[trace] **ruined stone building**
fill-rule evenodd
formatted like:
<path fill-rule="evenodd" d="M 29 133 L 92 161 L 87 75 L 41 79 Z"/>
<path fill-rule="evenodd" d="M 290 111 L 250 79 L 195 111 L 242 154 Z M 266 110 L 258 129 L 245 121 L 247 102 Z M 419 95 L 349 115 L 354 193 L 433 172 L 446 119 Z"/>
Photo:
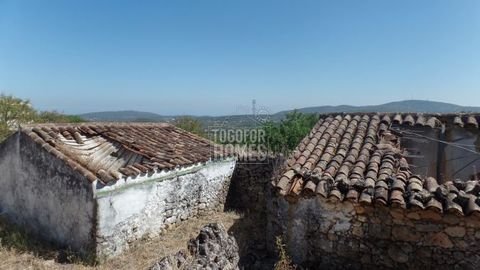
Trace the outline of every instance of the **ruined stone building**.
<path fill-rule="evenodd" d="M 168 124 L 100 123 L 80 124 L 45 124 L 24 126 L 0 145 L 0 213 L 15 223 L 42 237 L 64 247 L 101 258 L 118 254 L 134 240 L 157 235 L 170 226 L 203 212 L 216 209 L 223 206 L 235 160 L 227 157 L 214 158 L 212 142 Z"/>
<path fill-rule="evenodd" d="M 480 191 L 479 174 L 480 164 L 478 115 L 365 114 L 348 115 L 324 116 L 303 140 L 289 159 L 281 175 L 272 182 L 275 191 L 268 205 L 267 243 L 275 242 L 274 236 L 282 236 L 295 263 L 312 268 L 367 268 L 450 269 L 454 267 L 473 269 L 480 265 Z"/>
<path fill-rule="evenodd" d="M 254 161 L 243 163 L 219 153 L 212 142 L 167 124 L 46 124 L 25 126 L 0 145 L 0 213 L 36 234 L 65 247 L 101 258 L 119 254 L 134 240 L 158 235 L 170 226 L 194 216 L 223 207 L 228 196 L 228 208 L 243 211 L 255 219 L 255 226 L 250 226 L 248 239 L 239 246 L 254 246 L 252 254 L 275 253 L 275 237 L 281 236 L 294 262 L 310 269 L 352 268 L 449 269 L 454 266 L 473 270 L 480 262 L 480 164 L 479 115 L 365 114 L 324 115 L 285 162 L 283 157 L 271 157 L 265 162 Z"/>

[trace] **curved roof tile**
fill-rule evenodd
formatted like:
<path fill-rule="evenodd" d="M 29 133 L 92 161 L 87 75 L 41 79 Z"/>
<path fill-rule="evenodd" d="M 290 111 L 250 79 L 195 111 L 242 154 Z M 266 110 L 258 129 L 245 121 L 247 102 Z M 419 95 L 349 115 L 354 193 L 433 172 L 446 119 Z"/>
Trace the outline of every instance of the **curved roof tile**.
<path fill-rule="evenodd" d="M 294 156 L 287 161 L 288 167 L 283 175 L 273 183 L 283 196 L 292 197 L 317 195 L 337 201 L 347 200 L 364 204 L 377 204 L 405 208 L 427 209 L 440 213 L 450 213 L 456 215 L 480 214 L 480 182 L 476 180 L 465 181 L 451 181 L 441 184 L 433 177 L 423 177 L 411 174 L 408 163 L 403 154 L 397 134 L 390 126 L 395 125 L 421 126 L 431 128 L 439 128 L 446 124 L 453 126 L 463 126 L 462 116 L 466 118 L 466 125 L 478 127 L 475 116 L 448 115 L 425 115 L 403 114 L 388 115 L 368 114 L 356 115 L 339 115 L 322 118 L 300 144 L 296 151 L 302 152 L 300 156 Z"/>
<path fill-rule="evenodd" d="M 161 170 L 169 170 L 176 167 L 189 165 L 210 160 L 213 156 L 214 143 L 208 140 L 166 123 L 83 123 L 81 124 L 39 124 L 23 126 L 21 130 L 48 151 L 59 158 L 66 161 L 70 166 L 84 175 L 90 182 L 98 179 L 104 183 L 115 181 L 121 178 L 132 177 L 139 175 Z"/>

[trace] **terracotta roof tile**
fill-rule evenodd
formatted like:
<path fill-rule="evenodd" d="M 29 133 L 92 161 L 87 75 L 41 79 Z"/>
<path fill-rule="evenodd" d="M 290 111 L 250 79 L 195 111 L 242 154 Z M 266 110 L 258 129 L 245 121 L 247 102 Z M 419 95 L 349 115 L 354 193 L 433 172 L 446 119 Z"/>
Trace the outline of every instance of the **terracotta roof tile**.
<path fill-rule="evenodd" d="M 423 177 L 410 173 L 410 166 L 403 155 L 398 134 L 392 127 L 400 125 L 417 126 L 428 128 L 445 128 L 445 126 L 466 126 L 478 128 L 477 115 L 439 115 L 399 114 L 367 114 L 324 116 L 302 141 L 289 160 L 285 173 L 273 183 L 281 195 L 294 199 L 299 196 L 311 196 L 316 195 L 338 201 L 347 200 L 367 204 L 389 205 L 393 207 L 426 209 L 440 213 L 450 213 L 456 215 L 480 215 L 480 182 L 476 180 L 464 181 L 448 181 L 440 185 L 434 177 Z"/>
<path fill-rule="evenodd" d="M 25 133 L 49 152 L 63 160 L 70 166 L 84 175 L 91 181 L 98 179 L 105 183 L 114 181 L 129 176 L 133 177 L 156 171 L 172 169 L 179 166 L 184 166 L 207 161 L 213 157 L 214 144 L 210 141 L 166 123 L 86 123 L 82 124 L 46 124 L 28 125 L 21 128 Z"/>
<path fill-rule="evenodd" d="M 458 126 L 463 127 L 464 125 L 464 124 L 461 117 L 460 116 L 456 116 L 454 119 L 454 124 Z"/>
<path fill-rule="evenodd" d="M 478 128 L 478 123 L 475 116 L 468 116 L 467 120 L 466 125 L 472 126 L 476 128 Z"/>

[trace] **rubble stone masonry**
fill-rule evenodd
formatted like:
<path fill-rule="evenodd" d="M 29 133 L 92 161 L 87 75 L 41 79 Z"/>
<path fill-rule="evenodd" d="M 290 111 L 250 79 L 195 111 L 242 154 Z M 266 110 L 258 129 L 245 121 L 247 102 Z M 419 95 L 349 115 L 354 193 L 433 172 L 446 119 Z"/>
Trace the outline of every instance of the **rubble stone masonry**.
<path fill-rule="evenodd" d="M 267 243 L 271 252 L 274 252 L 275 236 L 282 236 L 294 262 L 310 269 L 382 269 L 386 268 L 405 269 L 477 269 L 480 262 L 480 217 L 475 215 L 459 216 L 426 210 L 414 210 L 374 205 L 363 206 L 357 203 L 332 201 L 319 196 L 301 198 L 297 201 L 288 202 L 283 196 L 277 196 L 268 202 Z"/>

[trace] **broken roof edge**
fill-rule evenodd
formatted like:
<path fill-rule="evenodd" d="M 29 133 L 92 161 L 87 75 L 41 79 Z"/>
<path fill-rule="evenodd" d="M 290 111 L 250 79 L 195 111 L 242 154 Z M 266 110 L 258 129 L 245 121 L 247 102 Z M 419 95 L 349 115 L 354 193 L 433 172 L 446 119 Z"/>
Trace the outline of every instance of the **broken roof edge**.
<path fill-rule="evenodd" d="M 202 169 L 215 164 L 224 163 L 229 163 L 234 161 L 237 159 L 234 157 L 227 157 L 223 159 L 212 159 L 204 162 L 200 162 L 186 166 L 179 167 L 169 170 L 159 170 L 149 173 L 147 173 L 133 177 L 128 176 L 128 177 L 114 182 L 106 183 L 106 184 L 99 181 L 93 182 L 95 192 L 95 196 L 98 198 L 102 197 L 113 192 L 119 192 L 130 187 L 148 184 L 154 182 L 159 182 L 170 179 L 180 176 L 196 172 Z"/>
<path fill-rule="evenodd" d="M 96 175 L 92 172 L 80 164 L 80 163 L 56 149 L 47 142 L 45 141 L 39 136 L 34 132 L 22 129 L 19 129 L 15 134 L 23 134 L 42 149 L 52 155 L 52 157 L 56 158 L 62 161 L 67 165 L 74 171 L 79 173 L 86 178 L 89 182 L 93 182 L 98 179 Z"/>
<path fill-rule="evenodd" d="M 298 172 L 291 172 L 294 170 L 289 170 L 272 181 L 271 186 L 278 197 L 282 197 L 289 202 L 294 204 L 300 200 L 321 197 L 333 203 L 342 203 L 346 201 L 363 206 L 382 206 L 392 208 L 398 208 L 419 211 L 430 210 L 439 214 L 452 214 L 458 217 L 469 216 L 473 215 L 480 218 L 480 199 L 478 195 L 480 191 L 480 180 L 474 180 L 462 181 L 460 180 L 448 181 L 439 185 L 435 178 L 431 177 L 422 177 L 418 175 L 411 175 L 406 182 L 399 180 L 395 177 L 389 177 L 387 181 L 386 185 L 376 185 L 361 188 L 359 183 L 360 179 L 348 179 L 349 184 L 341 185 L 336 185 L 331 181 L 324 179 L 318 181 L 311 177 L 306 178 Z M 278 179 L 286 176 L 290 175 L 294 182 L 289 190 L 283 189 Z M 289 191 L 298 183 L 305 186 L 300 193 L 298 194 Z"/>

